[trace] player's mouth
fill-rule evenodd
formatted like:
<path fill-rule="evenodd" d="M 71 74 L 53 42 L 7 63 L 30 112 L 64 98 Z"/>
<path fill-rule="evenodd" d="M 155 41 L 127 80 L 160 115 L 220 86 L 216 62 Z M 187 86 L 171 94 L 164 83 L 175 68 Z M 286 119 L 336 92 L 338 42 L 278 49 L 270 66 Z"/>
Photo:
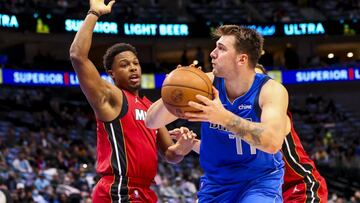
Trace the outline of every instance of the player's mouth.
<path fill-rule="evenodd" d="M 131 77 L 129 78 L 131 82 L 135 83 L 140 82 L 140 76 L 137 74 L 133 74 L 129 76 Z"/>

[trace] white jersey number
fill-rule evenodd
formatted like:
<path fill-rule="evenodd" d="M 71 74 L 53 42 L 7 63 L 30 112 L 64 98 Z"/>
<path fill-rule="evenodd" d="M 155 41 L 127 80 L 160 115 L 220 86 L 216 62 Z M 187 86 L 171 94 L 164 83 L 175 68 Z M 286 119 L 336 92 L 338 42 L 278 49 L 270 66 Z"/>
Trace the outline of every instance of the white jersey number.
<path fill-rule="evenodd" d="M 236 146 L 237 154 L 239 155 L 243 155 L 242 143 L 242 139 L 232 134 L 229 134 L 229 139 L 236 139 Z M 250 152 L 252 155 L 256 154 L 256 147 L 250 145 Z M 252 119 L 250 118 L 246 118 L 247 120 L 252 121 Z"/>
<path fill-rule="evenodd" d="M 229 139 L 236 139 L 236 146 L 237 154 L 239 155 L 243 155 L 242 143 L 242 139 L 238 137 L 234 137 L 236 136 L 232 134 L 229 134 Z M 256 147 L 250 145 L 250 152 L 252 155 L 256 154 Z"/>

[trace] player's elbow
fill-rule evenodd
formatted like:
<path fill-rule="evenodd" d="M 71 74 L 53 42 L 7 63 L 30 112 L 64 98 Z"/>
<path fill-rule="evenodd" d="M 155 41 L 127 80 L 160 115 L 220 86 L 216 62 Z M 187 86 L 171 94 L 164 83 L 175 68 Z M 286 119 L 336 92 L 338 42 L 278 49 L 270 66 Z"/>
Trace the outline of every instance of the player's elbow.
<path fill-rule="evenodd" d="M 270 154 L 274 154 L 281 150 L 282 146 L 284 140 L 276 139 L 272 139 L 271 143 L 268 146 L 268 151 Z"/>
<path fill-rule="evenodd" d="M 147 115 L 145 119 L 145 123 L 146 127 L 152 129 L 156 129 L 160 128 L 160 126 L 156 126 L 156 122 L 155 124 L 154 119 L 152 119 L 152 116 L 148 114 Z"/>
<path fill-rule="evenodd" d="M 69 51 L 70 57 L 70 59 L 73 65 L 77 66 L 84 62 L 84 60 L 85 62 L 87 57 L 83 56 L 80 52 L 77 47 L 73 45 L 73 47 L 72 45 Z"/>
<path fill-rule="evenodd" d="M 283 136 L 278 135 L 274 134 L 272 135 L 271 135 L 266 146 L 266 152 L 271 153 L 269 154 L 274 154 L 281 150 L 283 142 Z"/>
<path fill-rule="evenodd" d="M 271 154 L 275 154 L 279 151 L 281 150 L 281 145 L 273 144 L 269 144 L 271 145 L 267 146 L 267 150 L 266 151 Z"/>

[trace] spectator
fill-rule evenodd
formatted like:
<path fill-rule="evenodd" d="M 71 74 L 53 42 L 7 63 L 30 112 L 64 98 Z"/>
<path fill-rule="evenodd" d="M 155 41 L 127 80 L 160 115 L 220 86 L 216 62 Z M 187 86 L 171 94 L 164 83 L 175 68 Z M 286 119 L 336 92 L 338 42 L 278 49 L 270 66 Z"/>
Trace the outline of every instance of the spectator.
<path fill-rule="evenodd" d="M 29 162 L 26 158 L 26 156 L 24 152 L 20 152 L 18 157 L 16 158 L 15 159 L 12 164 L 14 168 L 18 171 L 22 173 L 28 174 L 33 172 L 33 170 Z"/>

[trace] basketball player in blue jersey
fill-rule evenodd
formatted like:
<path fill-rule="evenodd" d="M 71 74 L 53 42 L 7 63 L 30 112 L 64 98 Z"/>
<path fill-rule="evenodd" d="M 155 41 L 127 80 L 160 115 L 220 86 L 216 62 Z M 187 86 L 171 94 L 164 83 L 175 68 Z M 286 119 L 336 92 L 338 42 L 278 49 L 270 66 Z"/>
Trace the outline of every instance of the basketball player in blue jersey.
<path fill-rule="evenodd" d="M 282 202 L 282 194 L 281 187 L 283 182 L 284 164 L 280 150 L 285 137 L 290 131 L 290 121 L 287 115 L 288 99 L 288 94 L 285 88 L 279 83 L 262 74 L 256 74 L 254 69 L 259 59 L 263 44 L 263 38 L 255 31 L 251 29 L 234 25 L 223 25 L 216 29 L 214 36 L 218 38 L 215 49 L 211 53 L 213 72 L 207 74 L 214 84 L 214 99 L 211 100 L 199 95 L 196 96 L 202 103 L 189 102 L 189 105 L 200 110 L 200 113 L 184 113 L 189 121 L 202 121 L 201 129 L 200 162 L 204 172 L 200 185 L 200 190 L 198 194 L 199 202 L 217 202 L 221 203 L 254 202 L 269 203 Z M 151 106 L 147 114 L 146 125 L 151 128 L 159 128 L 173 121 L 177 118 L 168 112 L 160 99 Z"/>

